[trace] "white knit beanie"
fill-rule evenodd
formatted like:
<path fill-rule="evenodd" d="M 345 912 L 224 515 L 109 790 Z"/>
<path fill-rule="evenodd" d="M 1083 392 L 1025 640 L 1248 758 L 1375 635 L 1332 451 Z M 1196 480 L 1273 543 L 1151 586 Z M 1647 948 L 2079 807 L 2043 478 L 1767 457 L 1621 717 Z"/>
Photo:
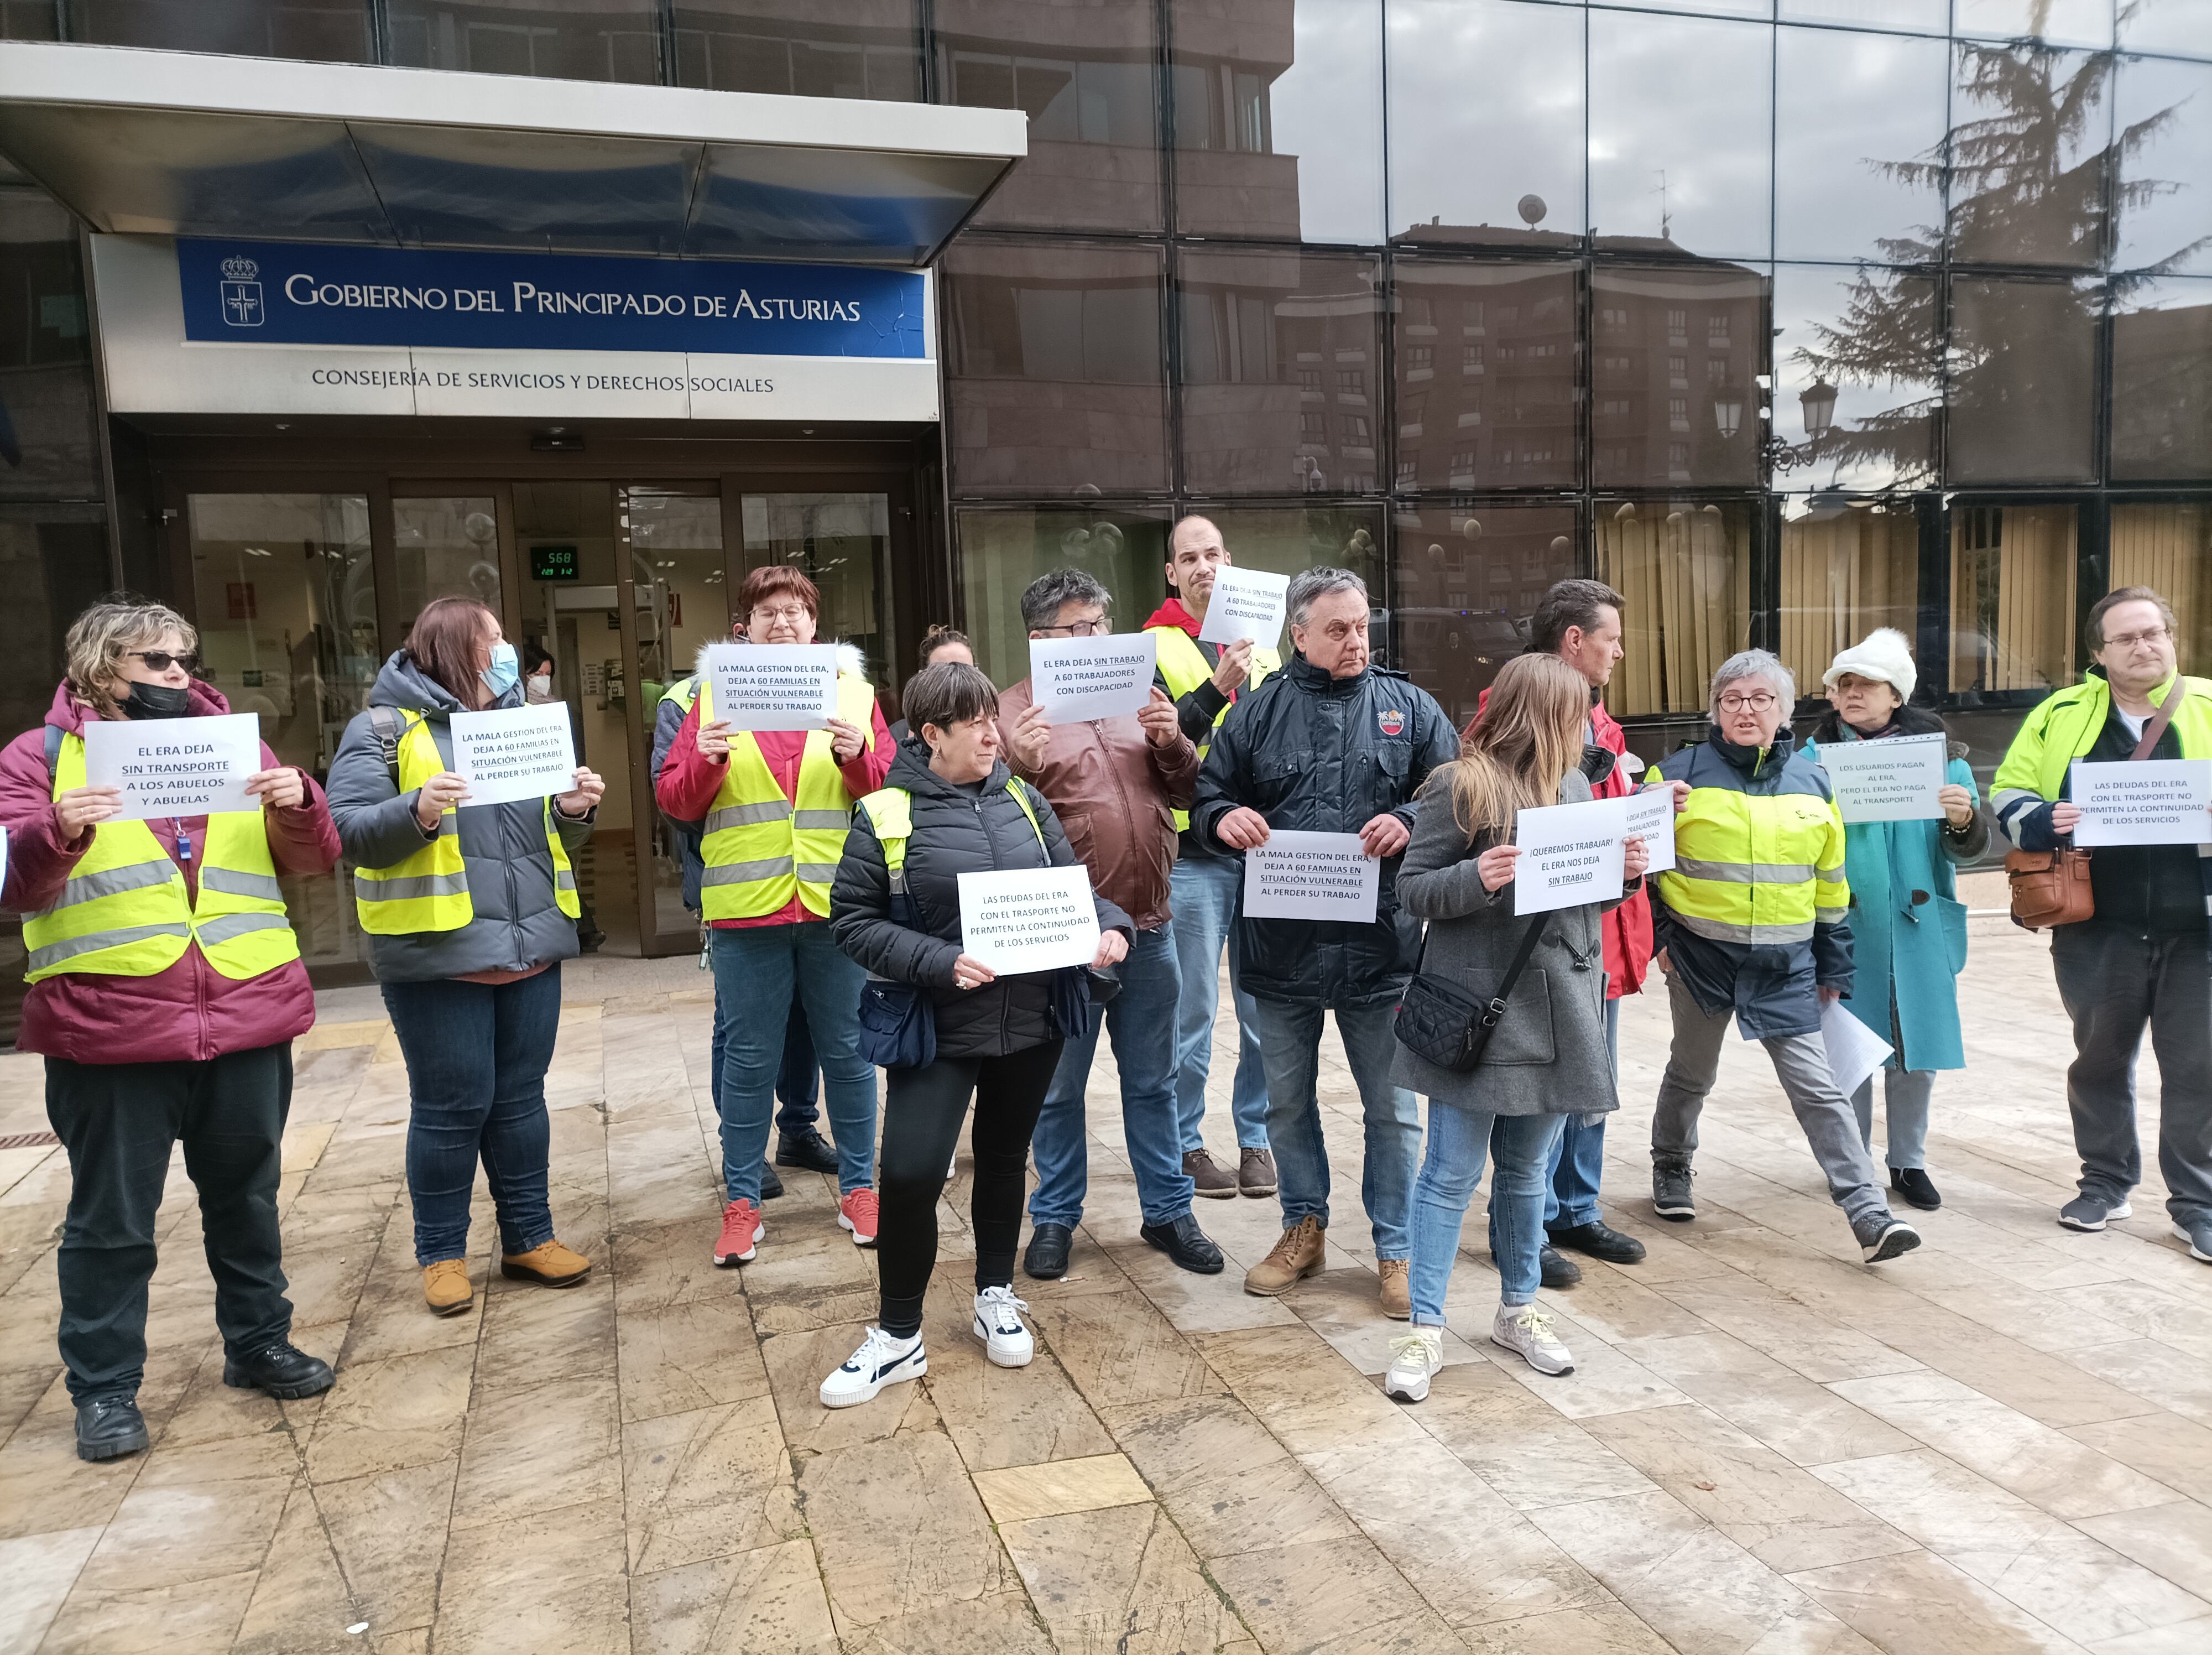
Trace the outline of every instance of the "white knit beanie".
<path fill-rule="evenodd" d="M 1893 686 L 1901 700 L 1910 701 L 1917 679 L 1907 639 L 1897 630 L 1885 627 L 1875 630 L 1857 645 L 1838 654 L 1822 677 L 1824 685 L 1832 688 L 1841 675 L 1849 672 L 1866 679 L 1884 681 Z"/>

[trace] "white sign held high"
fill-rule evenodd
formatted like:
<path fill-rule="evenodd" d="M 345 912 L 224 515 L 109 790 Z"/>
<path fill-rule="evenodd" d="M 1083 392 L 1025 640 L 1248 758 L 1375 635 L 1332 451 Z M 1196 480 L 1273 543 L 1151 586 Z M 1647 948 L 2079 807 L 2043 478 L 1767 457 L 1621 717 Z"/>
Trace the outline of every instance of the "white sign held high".
<path fill-rule="evenodd" d="M 1940 818 L 1945 814 L 1938 797 L 1948 771 L 1948 736 L 1939 732 L 1924 735 L 1820 744 L 1818 762 L 1828 772 L 1842 820 L 1848 824 Z"/>
<path fill-rule="evenodd" d="M 1289 576 L 1226 566 L 1218 569 L 1208 600 L 1207 611 L 1198 636 L 1200 641 L 1224 645 L 1250 638 L 1261 648 L 1273 648 L 1280 636 L 1284 624 Z"/>
<path fill-rule="evenodd" d="M 2208 816 L 2208 805 L 2212 805 L 2212 759 L 2076 762 L 2072 764 L 2069 795 L 2082 814 L 2072 837 L 2077 847 L 2203 843 L 2212 840 L 2212 816 Z"/>
<path fill-rule="evenodd" d="M 1247 917 L 1317 920 L 1370 924 L 1375 920 L 1379 891 L 1380 860 L 1367 855 L 1358 834 L 1282 831 L 1273 831 L 1266 845 L 1246 851 L 1243 912 Z"/>
<path fill-rule="evenodd" d="M 1158 636 L 1145 630 L 1135 634 L 1086 638 L 1031 639 L 1029 644 L 1034 700 L 1055 724 L 1133 715 L 1149 703 L 1157 662 Z"/>
<path fill-rule="evenodd" d="M 1517 813 L 1514 842 L 1522 852 L 1515 867 L 1515 913 L 1526 916 L 1618 898 L 1625 890 L 1625 844 L 1627 799 L 1616 798 L 1523 810 Z"/>
<path fill-rule="evenodd" d="M 740 731 L 809 731 L 823 728 L 836 711 L 837 650 L 836 645 L 762 645 L 734 642 L 714 645 L 709 651 L 710 697 L 714 717 Z"/>
<path fill-rule="evenodd" d="M 531 800 L 573 791 L 576 765 L 568 703 L 556 703 L 451 715 L 453 770 L 469 784 L 464 807 Z"/>
<path fill-rule="evenodd" d="M 1002 977 L 1089 964 L 1097 954 L 1100 934 L 1088 871 L 1080 865 L 1031 871 L 959 873 L 958 881 L 963 950 Z"/>
<path fill-rule="evenodd" d="M 83 726 L 88 784 L 117 786 L 122 792 L 118 819 L 139 820 L 260 810 L 259 800 L 245 791 L 246 782 L 261 770 L 258 716 L 251 713 L 151 721 L 91 721 Z"/>
<path fill-rule="evenodd" d="M 1642 835 L 1649 855 L 1647 877 L 1673 869 L 1675 865 L 1674 824 L 1674 800 L 1672 787 L 1660 786 L 1626 796 L 1624 817 L 1624 836 Z"/>

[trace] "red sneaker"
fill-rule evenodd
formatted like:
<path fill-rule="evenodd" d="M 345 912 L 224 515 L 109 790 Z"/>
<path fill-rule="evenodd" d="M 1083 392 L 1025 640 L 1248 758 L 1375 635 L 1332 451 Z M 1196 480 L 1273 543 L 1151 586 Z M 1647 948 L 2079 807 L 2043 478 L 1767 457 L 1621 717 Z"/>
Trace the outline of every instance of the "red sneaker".
<path fill-rule="evenodd" d="M 731 1200 L 726 1206 L 720 1232 L 712 1258 L 718 1268 L 751 1261 L 756 1255 L 757 1244 L 765 1233 L 757 1208 L 749 1200 Z"/>
<path fill-rule="evenodd" d="M 872 1248 L 876 1245 L 878 1225 L 878 1197 L 873 1188 L 864 1188 L 848 1194 L 841 1199 L 837 1222 L 841 1227 L 852 1232 L 854 1244 L 862 1248 Z"/>

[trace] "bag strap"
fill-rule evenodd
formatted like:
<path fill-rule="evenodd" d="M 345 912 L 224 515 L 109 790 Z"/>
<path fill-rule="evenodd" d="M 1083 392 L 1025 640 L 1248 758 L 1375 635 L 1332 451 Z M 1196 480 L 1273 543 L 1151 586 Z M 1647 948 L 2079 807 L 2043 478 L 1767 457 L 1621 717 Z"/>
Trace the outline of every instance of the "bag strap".
<path fill-rule="evenodd" d="M 48 774 L 50 793 L 58 778 L 58 759 L 65 733 L 60 727 L 48 724 L 44 727 L 44 750 L 46 764 Z"/>
<path fill-rule="evenodd" d="M 404 732 L 396 709 L 388 706 L 373 705 L 368 709 L 372 733 L 375 737 L 396 791 L 399 791 L 399 748 Z"/>
<path fill-rule="evenodd" d="M 1493 1029 L 1505 1013 L 1510 995 L 1531 960 L 1534 952 L 1547 928 L 1552 915 L 1547 911 L 1529 925 L 1504 977 L 1497 992 L 1481 1014 L 1480 1025 L 1486 1032 Z"/>
<path fill-rule="evenodd" d="M 2176 708 L 2185 692 L 2185 680 L 2178 674 L 2165 703 L 2155 709 L 2130 757 L 2132 762 L 2145 760 L 2154 753 L 2170 723 Z"/>

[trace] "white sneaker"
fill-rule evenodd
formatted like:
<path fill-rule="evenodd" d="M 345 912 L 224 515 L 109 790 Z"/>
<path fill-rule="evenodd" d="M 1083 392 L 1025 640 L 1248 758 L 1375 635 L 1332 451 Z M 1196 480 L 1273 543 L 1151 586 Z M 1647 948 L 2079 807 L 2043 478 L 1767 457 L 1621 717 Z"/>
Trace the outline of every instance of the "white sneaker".
<path fill-rule="evenodd" d="M 988 1358 L 994 1365 L 1011 1368 L 1028 1366 L 1034 1358 L 1034 1338 L 1021 1319 L 1020 1312 L 1030 1308 L 1007 1287 L 993 1287 L 974 1296 L 975 1314 L 971 1331 L 986 1343 Z"/>
<path fill-rule="evenodd" d="M 820 1384 L 819 1398 L 824 1408 L 841 1409 L 872 1401 L 887 1384 L 915 1379 L 927 1373 L 927 1358 L 920 1336 L 900 1340 L 877 1328 L 870 1327 L 861 1345 L 850 1358 Z"/>
<path fill-rule="evenodd" d="M 1518 1352 L 1537 1372 L 1557 1376 L 1572 1372 L 1574 1365 L 1571 1354 L 1556 1336 L 1552 1316 L 1534 1304 L 1517 1307 L 1501 1305 L 1495 1317 L 1491 1336 L 1493 1344 Z"/>
<path fill-rule="evenodd" d="M 1389 1347 L 1393 1360 L 1383 1381 L 1386 1396 L 1408 1402 L 1422 1402 L 1429 1393 L 1431 1378 L 1442 1365 L 1441 1328 L 1422 1325 L 1391 1340 Z"/>

